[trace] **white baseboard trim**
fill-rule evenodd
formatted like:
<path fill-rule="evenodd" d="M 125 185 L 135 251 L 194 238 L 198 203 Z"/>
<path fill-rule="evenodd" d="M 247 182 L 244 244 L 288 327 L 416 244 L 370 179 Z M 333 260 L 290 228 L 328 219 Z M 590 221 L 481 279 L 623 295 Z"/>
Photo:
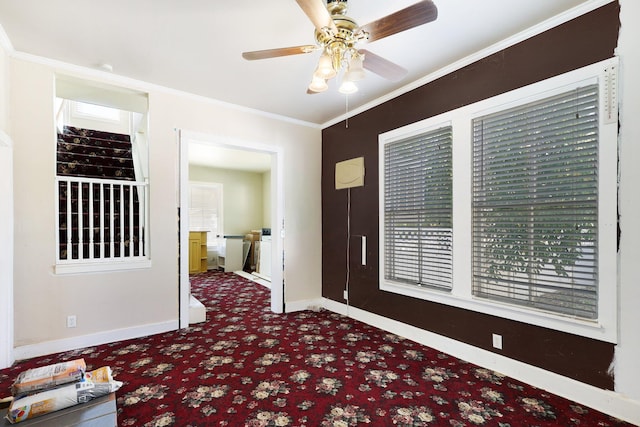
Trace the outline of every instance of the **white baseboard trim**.
<path fill-rule="evenodd" d="M 630 399 L 616 392 L 601 389 L 513 359 L 488 351 L 394 320 L 328 299 L 323 298 L 321 306 L 329 310 L 393 333 L 463 360 L 501 373 L 505 375 L 560 396 L 634 424 L 640 425 L 640 401 Z"/>
<path fill-rule="evenodd" d="M 323 307 L 324 302 L 324 298 L 316 298 L 318 299 L 313 299 L 294 301 L 291 302 L 287 301 L 285 305 L 285 312 L 288 313 L 307 310 L 316 311 Z"/>
<path fill-rule="evenodd" d="M 14 360 L 21 360 L 67 351 L 119 341 L 137 338 L 155 334 L 162 333 L 178 329 L 179 325 L 177 320 L 164 322 L 134 327 L 101 332 L 94 334 L 80 336 L 16 347 L 14 349 Z"/>
<path fill-rule="evenodd" d="M 271 282 L 264 279 L 258 276 L 254 273 L 248 273 L 244 271 L 240 270 L 241 271 L 234 271 L 235 274 L 252 281 L 270 289 L 271 287 Z"/>

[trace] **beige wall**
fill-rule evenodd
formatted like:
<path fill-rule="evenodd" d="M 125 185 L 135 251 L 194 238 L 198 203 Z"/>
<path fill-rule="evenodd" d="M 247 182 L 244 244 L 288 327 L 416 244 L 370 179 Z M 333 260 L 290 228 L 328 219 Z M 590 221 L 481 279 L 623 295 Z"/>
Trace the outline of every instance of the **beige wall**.
<path fill-rule="evenodd" d="M 271 189 L 271 171 L 262 174 L 263 194 L 263 213 L 262 228 L 269 228 L 273 227 L 271 216 L 271 206 L 272 202 Z"/>
<path fill-rule="evenodd" d="M 15 213 L 16 217 L 14 254 L 15 258 L 15 343 L 16 347 L 147 325 L 162 325 L 160 329 L 167 329 L 177 319 L 178 305 L 176 299 L 177 267 L 176 206 L 174 192 L 160 190 L 175 187 L 175 177 L 170 174 L 157 174 L 150 194 L 152 215 L 150 232 L 152 268 L 137 271 L 68 275 L 56 275 L 53 271 L 56 253 L 55 242 L 55 195 L 54 191 L 55 167 L 55 133 L 53 113 L 54 87 L 54 70 L 46 66 L 14 59 L 11 64 L 12 84 L 11 102 L 14 151 Z M 163 156 L 163 150 L 160 144 L 156 150 L 156 165 L 164 163 L 166 169 L 172 170 L 170 156 Z M 66 317 L 72 314 L 77 316 L 77 328 L 66 328 Z"/>
<path fill-rule="evenodd" d="M 225 169 L 210 168 L 201 166 L 189 165 L 189 181 L 219 183 L 223 184 L 223 234 L 239 234 L 243 235 L 254 229 L 262 229 L 263 219 L 263 174 L 259 173 Z"/>
<path fill-rule="evenodd" d="M 262 145 L 278 147 L 282 151 L 284 212 L 286 236 L 284 240 L 285 264 L 284 278 L 285 282 L 285 303 L 321 298 L 321 213 L 320 200 L 321 164 L 321 133 L 319 129 L 234 110 L 214 102 L 180 96 L 167 92 L 151 94 L 151 115 L 153 122 L 162 124 L 164 135 L 173 134 L 174 128 L 214 135 L 217 140 L 234 141 L 251 141 Z M 150 140 L 156 138 L 159 129 L 151 128 Z"/>
<path fill-rule="evenodd" d="M 67 70 L 55 70 L 45 62 L 11 58 L 11 136 L 14 142 L 15 218 L 15 344 L 17 353 L 31 355 L 79 347 L 95 342 L 174 327 L 178 320 L 177 224 L 178 152 L 176 128 L 234 139 L 248 140 L 279 147 L 284 153 L 286 239 L 284 243 L 287 259 L 284 275 L 286 282 L 285 301 L 318 298 L 321 294 L 320 271 L 321 256 L 320 245 L 320 162 L 320 146 L 321 130 L 300 124 L 277 120 L 207 100 L 139 83 L 134 89 L 149 92 L 150 236 L 152 268 L 137 271 L 68 275 L 54 275 L 55 251 L 54 214 L 55 144 L 53 112 L 54 73 Z M 117 78 L 88 71 L 86 75 L 74 75 L 80 78 L 105 78 L 107 83 L 118 85 Z M 70 314 L 77 315 L 77 328 L 66 328 L 65 319 Z M 295 200 L 305 200 L 301 210 Z"/>
<path fill-rule="evenodd" d="M 9 95 L 8 72 L 8 58 L 7 53 L 2 43 L 0 43 L 0 131 L 8 133 L 8 107 Z M 1 26 L 0 31 L 2 31 Z"/>

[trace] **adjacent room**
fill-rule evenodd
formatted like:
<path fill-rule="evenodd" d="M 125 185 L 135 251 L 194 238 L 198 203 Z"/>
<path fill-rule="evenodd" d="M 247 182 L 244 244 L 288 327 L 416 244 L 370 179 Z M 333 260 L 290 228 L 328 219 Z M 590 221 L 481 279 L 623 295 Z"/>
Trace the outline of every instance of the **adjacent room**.
<path fill-rule="evenodd" d="M 104 425 L 176 426 L 465 425 L 640 425 L 640 325 L 638 274 L 640 151 L 640 83 L 640 4 L 635 0 L 472 1 L 464 0 L 304 0 L 273 2 L 114 2 L 52 0 L 44 3 L 0 1 L 0 296 L 0 414 L 18 425 L 65 425 L 72 419 L 96 419 Z"/>

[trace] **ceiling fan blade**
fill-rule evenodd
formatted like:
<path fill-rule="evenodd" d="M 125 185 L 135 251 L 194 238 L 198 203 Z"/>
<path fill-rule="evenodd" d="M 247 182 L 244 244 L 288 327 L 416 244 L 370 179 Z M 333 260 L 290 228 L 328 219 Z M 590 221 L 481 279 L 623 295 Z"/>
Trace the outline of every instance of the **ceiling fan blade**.
<path fill-rule="evenodd" d="M 415 4 L 399 11 L 386 16 L 361 27 L 361 29 L 369 33 L 368 41 L 371 42 L 433 21 L 437 18 L 438 14 L 437 8 L 431 0 L 423 0 Z"/>
<path fill-rule="evenodd" d="M 242 53 L 242 57 L 247 60 L 257 60 L 290 55 L 303 54 L 312 52 L 318 49 L 318 46 L 314 45 L 302 45 L 298 46 L 281 48 L 244 52 Z"/>
<path fill-rule="evenodd" d="M 317 30 L 321 30 L 327 26 L 335 35 L 338 31 L 337 28 L 327 9 L 323 0 L 295 0 L 314 25 Z"/>
<path fill-rule="evenodd" d="M 408 72 L 406 69 L 365 49 L 361 49 L 358 53 L 364 54 L 364 58 L 363 67 L 384 78 L 394 82 L 401 80 Z"/>

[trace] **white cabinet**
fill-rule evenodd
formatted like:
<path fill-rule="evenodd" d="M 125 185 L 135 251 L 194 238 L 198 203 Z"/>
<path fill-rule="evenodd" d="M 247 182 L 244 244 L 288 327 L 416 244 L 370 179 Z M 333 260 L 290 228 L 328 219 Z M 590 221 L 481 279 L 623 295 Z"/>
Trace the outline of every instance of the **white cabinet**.
<path fill-rule="evenodd" d="M 218 257 L 218 267 L 222 269 L 226 272 L 230 272 L 242 270 L 244 265 L 243 250 L 243 238 L 241 237 L 224 238 L 224 245 Z"/>
<path fill-rule="evenodd" d="M 262 236 L 260 244 L 260 250 L 258 270 L 257 272 L 259 277 L 263 278 L 269 281 L 271 280 L 271 264 L 272 240 L 270 235 L 268 236 Z"/>

